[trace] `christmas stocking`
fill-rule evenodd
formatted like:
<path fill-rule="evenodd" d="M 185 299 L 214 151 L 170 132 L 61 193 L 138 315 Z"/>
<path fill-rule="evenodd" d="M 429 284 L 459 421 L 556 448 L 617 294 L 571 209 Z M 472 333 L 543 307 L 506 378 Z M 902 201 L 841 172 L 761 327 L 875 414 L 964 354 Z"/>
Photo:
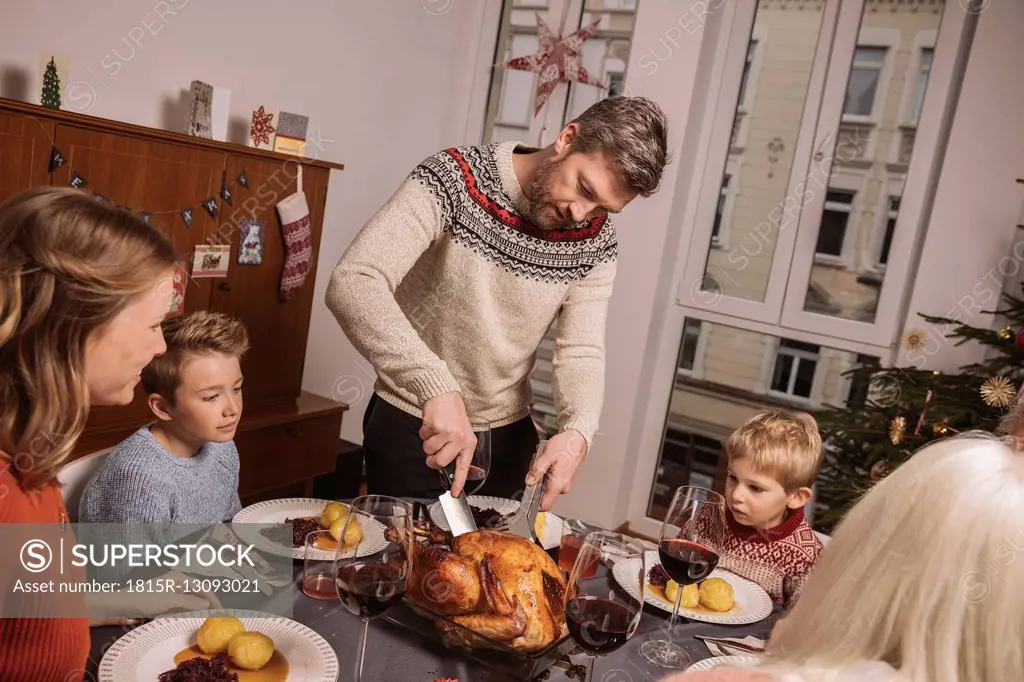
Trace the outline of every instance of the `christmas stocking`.
<path fill-rule="evenodd" d="M 301 288 L 310 270 L 312 255 L 309 211 L 304 193 L 302 193 L 300 184 L 300 190 L 277 204 L 285 245 L 285 260 L 280 287 L 282 297 L 286 300 L 294 296 Z"/>

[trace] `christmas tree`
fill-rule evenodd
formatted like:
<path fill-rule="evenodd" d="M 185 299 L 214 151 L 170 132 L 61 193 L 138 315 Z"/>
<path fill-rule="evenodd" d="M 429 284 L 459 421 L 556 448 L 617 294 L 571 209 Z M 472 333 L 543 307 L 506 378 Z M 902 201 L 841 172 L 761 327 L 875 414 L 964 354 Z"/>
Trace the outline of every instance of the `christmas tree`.
<path fill-rule="evenodd" d="M 55 61 L 52 56 L 46 67 L 43 79 L 43 86 L 41 100 L 42 106 L 46 108 L 57 109 L 61 108 L 60 82 Z"/>
<path fill-rule="evenodd" d="M 921 315 L 936 335 L 956 340 L 954 345 L 977 342 L 986 347 L 984 360 L 961 367 L 955 374 L 928 369 L 926 361 L 915 367 L 862 366 L 849 372 L 853 388 L 848 406 L 827 408 L 815 414 L 827 449 L 819 478 L 814 527 L 829 533 L 848 510 L 873 484 L 890 473 L 926 443 L 970 430 L 997 431 L 1024 378 L 1024 298 L 1004 295 L 1005 309 L 989 311 L 1004 316 L 1007 326 L 999 330 L 976 328 L 949 318 Z M 914 350 L 925 360 L 926 331 L 910 330 L 902 341 L 909 358 Z"/>

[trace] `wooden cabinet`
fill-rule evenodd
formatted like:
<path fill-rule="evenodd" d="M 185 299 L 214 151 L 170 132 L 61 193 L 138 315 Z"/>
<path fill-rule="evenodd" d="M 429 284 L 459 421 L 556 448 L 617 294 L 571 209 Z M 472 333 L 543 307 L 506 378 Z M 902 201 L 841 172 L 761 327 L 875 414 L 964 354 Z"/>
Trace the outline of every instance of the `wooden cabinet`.
<path fill-rule="evenodd" d="M 331 168 L 340 170 L 342 165 L 288 156 L 0 99 L 0 200 L 29 187 L 39 185 L 69 186 L 72 169 L 88 183 L 81 189 L 131 209 L 152 213 L 152 223 L 172 240 L 187 273 L 191 273 L 192 255 L 197 244 L 228 244 L 232 248 L 226 278 L 187 278 L 184 312 L 207 309 L 235 316 L 247 326 L 252 348 L 243 361 L 246 406 L 236 439 L 241 459 L 240 496 L 249 501 L 271 497 L 277 492 L 299 488 L 312 492 L 312 478 L 334 470 L 343 413 L 348 406 L 302 392 L 301 387 L 318 255 Z M 275 204 L 296 191 L 300 166 L 303 192 L 309 205 L 313 250 L 312 268 L 302 289 L 291 299 L 283 300 L 278 290 L 286 252 Z M 113 445 L 152 418 L 140 385 L 131 406 L 94 408 L 74 454 L 79 456 Z M 265 221 L 263 262 L 258 266 L 237 263 L 242 218 L 247 217 Z M 49 161 L 54 144 L 68 162 L 50 174 Z M 208 215 L 200 203 L 213 196 L 218 203 L 218 218 Z M 219 195 L 226 180 L 234 191 L 230 205 Z M 179 211 L 184 207 L 193 207 L 191 225 L 186 224 Z M 249 188 L 239 186 L 236 178 L 244 170 Z"/>
<path fill-rule="evenodd" d="M 37 120 L 14 113 L 7 112 L 0 108 L 0 186 L 0 199 L 33 186 L 49 184 L 49 163 L 51 146 L 55 124 L 47 120 Z"/>

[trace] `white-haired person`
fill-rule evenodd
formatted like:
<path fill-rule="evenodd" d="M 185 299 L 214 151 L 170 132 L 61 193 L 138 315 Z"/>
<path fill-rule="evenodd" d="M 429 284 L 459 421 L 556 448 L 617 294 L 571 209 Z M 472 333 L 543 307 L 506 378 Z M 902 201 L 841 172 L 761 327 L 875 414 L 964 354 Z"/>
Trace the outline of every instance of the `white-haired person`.
<path fill-rule="evenodd" d="M 1021 630 L 1024 625 L 1024 569 L 1013 565 L 1022 542 L 1021 520 L 1024 516 L 1024 456 L 1015 440 L 974 432 L 927 444 L 890 475 L 874 486 L 850 511 L 837 528 L 795 606 L 775 628 L 762 661 L 756 668 L 719 670 L 668 677 L 665 682 L 1005 682 L 1024 680 L 1024 648 L 1021 644 Z"/>

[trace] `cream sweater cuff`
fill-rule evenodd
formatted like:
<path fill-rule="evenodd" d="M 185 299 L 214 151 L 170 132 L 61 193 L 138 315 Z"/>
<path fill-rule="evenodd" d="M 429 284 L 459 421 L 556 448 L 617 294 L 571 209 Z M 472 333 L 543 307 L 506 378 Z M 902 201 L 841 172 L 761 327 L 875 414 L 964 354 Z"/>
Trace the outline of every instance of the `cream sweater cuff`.
<path fill-rule="evenodd" d="M 415 373 L 408 382 L 408 389 L 416 395 L 421 407 L 427 400 L 449 392 L 460 392 L 461 388 L 455 378 L 449 370 L 445 369 L 425 370 Z"/>

